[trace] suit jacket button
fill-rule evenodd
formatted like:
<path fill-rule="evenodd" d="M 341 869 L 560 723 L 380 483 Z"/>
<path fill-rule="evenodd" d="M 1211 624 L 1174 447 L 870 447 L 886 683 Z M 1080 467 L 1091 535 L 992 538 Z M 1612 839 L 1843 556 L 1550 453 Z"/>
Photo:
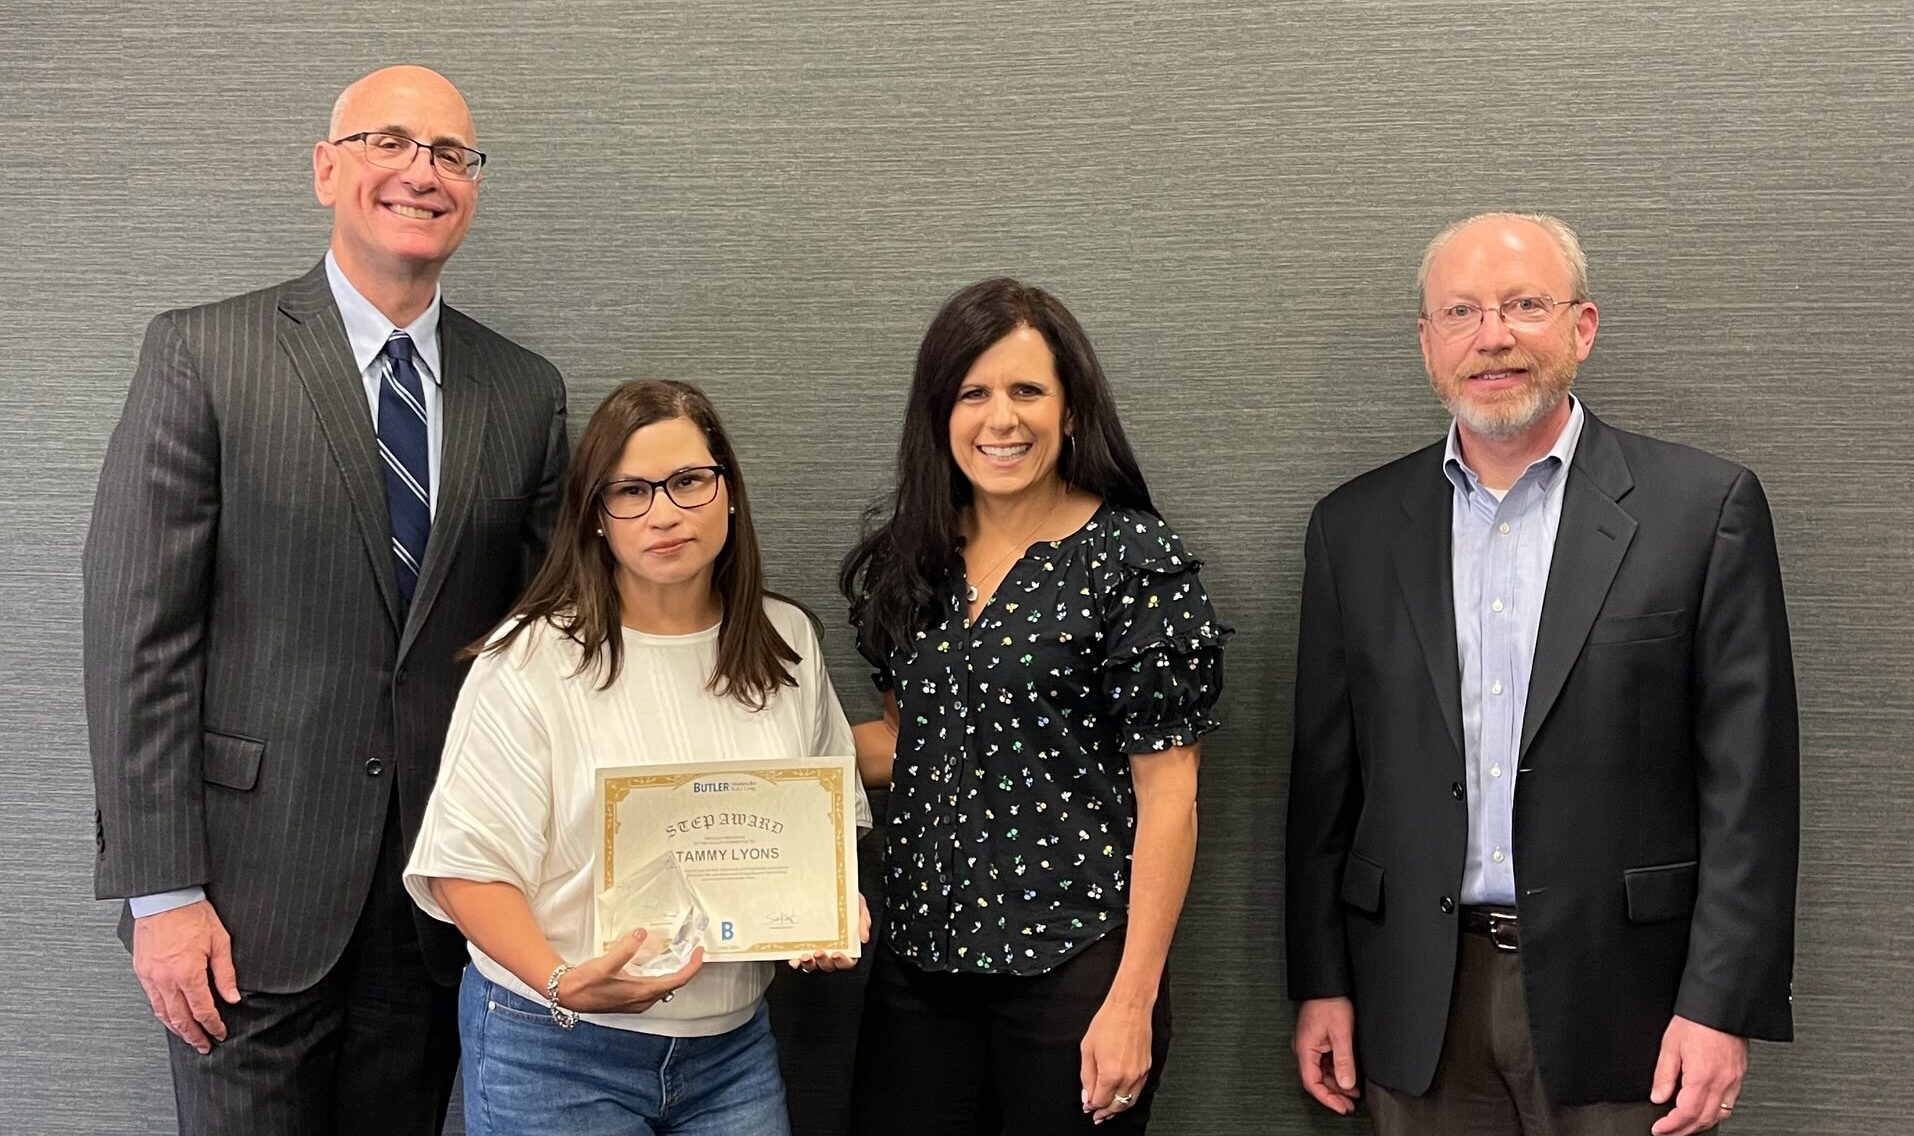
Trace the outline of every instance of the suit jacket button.
<path fill-rule="evenodd" d="M 401 666 L 396 669 L 394 676 L 394 685 L 402 685 L 407 681 L 408 677 L 407 667 Z"/>
<path fill-rule="evenodd" d="M 365 763 L 365 770 L 369 776 L 377 777 L 383 773 L 383 763 L 381 759 L 375 757 L 368 759 Z"/>
<path fill-rule="evenodd" d="M 1443 896 L 1440 901 L 1440 910 L 1445 914 L 1452 914 L 1455 910 L 1456 905 L 1453 897 Z"/>
<path fill-rule="evenodd" d="M 1454 782 L 1451 786 L 1451 790 L 1452 796 L 1459 801 L 1467 799 L 1464 787 L 1461 782 Z"/>

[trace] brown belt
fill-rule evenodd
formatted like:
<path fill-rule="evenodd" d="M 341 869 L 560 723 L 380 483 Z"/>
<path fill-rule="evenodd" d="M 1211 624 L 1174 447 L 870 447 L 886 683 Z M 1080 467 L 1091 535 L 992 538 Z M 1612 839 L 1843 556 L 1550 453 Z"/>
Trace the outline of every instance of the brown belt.
<path fill-rule="evenodd" d="M 1503 908 L 1471 906 L 1463 909 L 1462 927 L 1465 931 L 1487 937 L 1499 951 L 1519 951 L 1519 928 L 1516 912 Z"/>

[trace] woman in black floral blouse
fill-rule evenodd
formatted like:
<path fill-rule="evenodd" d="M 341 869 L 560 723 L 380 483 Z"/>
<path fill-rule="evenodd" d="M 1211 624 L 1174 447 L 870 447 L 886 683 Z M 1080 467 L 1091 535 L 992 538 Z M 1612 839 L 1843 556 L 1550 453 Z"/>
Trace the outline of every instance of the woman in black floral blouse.
<path fill-rule="evenodd" d="M 873 664 L 885 715 L 858 728 L 859 766 L 868 785 L 892 787 L 883 872 L 886 924 L 868 990 L 853 1098 L 858 1133 L 1052 1136 L 1109 1122 L 1106 1130 L 1143 1132 L 1170 1038 L 1164 966 L 1194 861 L 1199 736 L 1212 728 L 1226 628 L 1218 622 L 1198 578 L 1199 565 L 1157 514 L 1083 328 L 1052 295 L 1012 280 L 994 278 L 957 293 L 931 322 L 918 356 L 899 453 L 895 497 L 847 560 L 842 577 L 861 651 Z"/>

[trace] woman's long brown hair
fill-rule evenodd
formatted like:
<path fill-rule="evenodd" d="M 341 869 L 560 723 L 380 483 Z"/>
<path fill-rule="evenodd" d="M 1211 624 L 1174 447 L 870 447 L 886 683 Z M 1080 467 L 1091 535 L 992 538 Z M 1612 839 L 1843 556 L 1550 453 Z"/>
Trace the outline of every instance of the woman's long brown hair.
<path fill-rule="evenodd" d="M 534 620 L 544 620 L 581 647 L 580 675 L 599 667 L 599 689 L 609 688 L 622 670 L 621 606 L 615 580 L 615 562 L 607 542 L 599 535 L 598 492 L 617 464 L 632 433 L 645 426 L 681 417 L 701 429 L 715 462 L 723 467 L 732 507 L 728 537 L 715 562 L 711 582 L 722 603 L 716 663 L 707 688 L 734 698 L 752 709 L 762 709 L 779 687 L 797 685 L 789 666 L 801 658 L 776 630 L 763 608 L 767 592 L 746 489 L 734 449 L 709 398 L 695 385 L 670 380 L 635 380 L 617 387 L 591 415 L 570 461 L 547 558 L 496 639 L 472 644 L 467 655 L 505 651 Z"/>

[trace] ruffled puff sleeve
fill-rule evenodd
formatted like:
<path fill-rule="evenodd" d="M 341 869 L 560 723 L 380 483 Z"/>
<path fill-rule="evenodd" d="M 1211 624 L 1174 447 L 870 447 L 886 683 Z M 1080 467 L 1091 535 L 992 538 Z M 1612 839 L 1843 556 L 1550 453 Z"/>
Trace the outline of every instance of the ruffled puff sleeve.
<path fill-rule="evenodd" d="M 1222 655 L 1234 629 L 1220 622 L 1199 579 L 1201 561 L 1190 555 L 1167 525 L 1149 514 L 1125 513 L 1115 527 L 1119 543 L 1112 561 L 1115 571 L 1102 619 L 1106 654 L 1102 665 L 1105 695 L 1124 753 L 1141 754 L 1196 744 L 1201 735 L 1220 725 L 1212 714 L 1222 688 Z"/>

